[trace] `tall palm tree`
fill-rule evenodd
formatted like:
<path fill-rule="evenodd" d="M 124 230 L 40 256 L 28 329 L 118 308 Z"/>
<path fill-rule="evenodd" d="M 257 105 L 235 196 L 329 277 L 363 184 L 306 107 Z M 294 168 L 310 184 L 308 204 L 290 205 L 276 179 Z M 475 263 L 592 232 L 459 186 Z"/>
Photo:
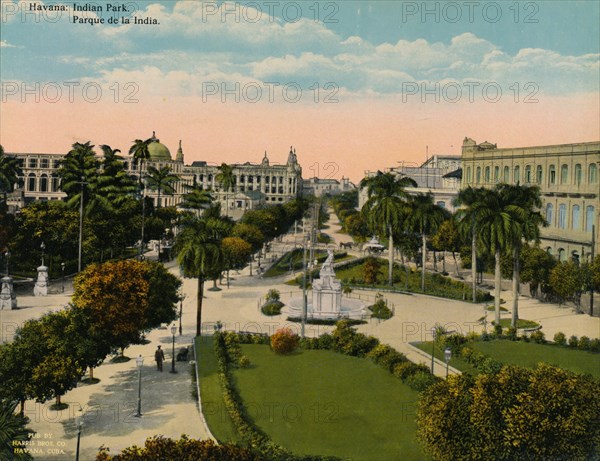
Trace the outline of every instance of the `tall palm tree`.
<path fill-rule="evenodd" d="M 148 186 L 151 190 L 155 190 L 158 192 L 157 199 L 157 208 L 161 208 L 161 192 L 167 195 L 171 195 L 175 192 L 174 183 L 180 180 L 179 176 L 173 173 L 170 166 L 165 166 L 158 169 L 153 166 L 148 166 L 147 171 L 147 180 Z"/>
<path fill-rule="evenodd" d="M 222 258 L 221 243 L 230 226 L 222 221 L 214 218 L 204 219 L 193 217 L 182 223 L 182 229 L 177 236 L 175 246 L 175 251 L 177 255 L 177 259 L 184 277 L 197 278 L 197 301 L 196 336 L 201 336 L 202 307 L 204 284 L 209 278 L 212 270 L 219 265 Z"/>
<path fill-rule="evenodd" d="M 148 146 L 153 140 L 153 138 L 149 138 L 145 140 L 136 139 L 132 145 L 129 150 L 129 154 L 133 156 L 134 165 L 139 165 L 138 184 L 139 190 L 142 191 L 142 185 L 143 167 L 144 163 L 150 159 L 150 154 Z"/>
<path fill-rule="evenodd" d="M 448 213 L 441 206 L 434 204 L 433 193 L 429 192 L 425 194 L 421 193 L 411 196 L 408 202 L 408 212 L 406 221 L 406 225 L 414 231 L 420 234 L 422 242 L 422 262 L 421 285 L 421 290 L 425 292 L 425 270 L 427 246 L 427 237 L 433 234 L 447 217 Z"/>
<path fill-rule="evenodd" d="M 200 186 L 196 185 L 184 185 L 184 187 L 190 191 L 183 195 L 182 200 L 179 206 L 185 209 L 191 209 L 195 210 L 198 216 L 199 216 L 201 210 L 208 208 L 212 202 L 213 198 L 211 194 Z"/>
<path fill-rule="evenodd" d="M 19 165 L 19 160 L 15 157 L 6 155 L 1 144 L 0 147 L 0 192 L 2 195 L 5 203 L 7 200 L 7 194 L 14 190 L 14 186 L 20 182 L 18 178 L 23 176 L 23 172 Z"/>
<path fill-rule="evenodd" d="M 503 196 L 503 201 L 517 207 L 512 210 L 513 216 L 517 223 L 517 230 L 513 236 L 512 246 L 513 272 L 512 284 L 513 300 L 511 324 L 512 328 L 517 328 L 517 324 L 519 316 L 518 311 L 518 302 L 520 279 L 520 253 L 524 242 L 535 241 L 539 241 L 540 235 L 540 226 L 544 226 L 547 224 L 540 211 L 542 204 L 539 187 L 522 185 L 499 185 L 499 191 Z"/>
<path fill-rule="evenodd" d="M 501 254 L 508 249 L 511 249 L 516 237 L 520 232 L 520 214 L 522 210 L 516 205 L 510 202 L 510 195 L 502 192 L 502 186 L 497 186 L 492 190 L 487 190 L 482 199 L 473 205 L 473 211 L 477 214 L 478 236 L 482 242 L 490 251 L 494 253 L 495 263 L 495 324 L 500 325 L 501 266 Z"/>
<path fill-rule="evenodd" d="M 215 178 L 216 180 L 225 191 L 225 216 L 228 216 L 228 207 L 229 209 L 228 200 L 228 193 L 230 189 L 233 189 L 234 181 L 233 167 L 225 163 L 222 163 L 221 166 L 217 167 L 219 171 Z"/>
<path fill-rule="evenodd" d="M 413 179 L 406 177 L 398 178 L 391 173 L 379 173 L 377 175 L 363 179 L 360 184 L 361 189 L 366 188 L 368 199 L 361 209 L 371 230 L 382 232 L 388 239 L 388 282 L 391 287 L 393 283 L 394 242 L 393 235 L 393 230 L 401 225 L 403 213 L 408 195 L 404 188 L 411 186 L 417 186 Z"/>
<path fill-rule="evenodd" d="M 122 157 L 118 155 L 121 151 L 118 149 L 113 149 L 107 145 L 100 145 L 104 155 L 102 162 L 101 169 L 98 175 L 98 193 L 107 197 L 112 207 L 118 206 L 125 202 L 129 196 L 135 193 L 136 189 L 134 179 L 127 173 Z"/>
<path fill-rule="evenodd" d="M 476 304 L 477 296 L 477 220 L 477 208 L 475 205 L 482 201 L 488 190 L 484 188 L 475 188 L 468 186 L 467 188 L 460 190 L 454 204 L 464 207 L 455 212 L 458 220 L 459 230 L 463 236 L 470 236 L 471 240 L 471 264 L 472 286 L 472 302 Z"/>

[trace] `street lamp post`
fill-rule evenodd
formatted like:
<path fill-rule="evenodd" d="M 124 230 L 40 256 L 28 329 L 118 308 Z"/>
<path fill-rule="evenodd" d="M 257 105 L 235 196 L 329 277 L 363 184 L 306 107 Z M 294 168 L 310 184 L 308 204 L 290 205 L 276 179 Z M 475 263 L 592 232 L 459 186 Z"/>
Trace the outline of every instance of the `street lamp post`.
<path fill-rule="evenodd" d="M 77 437 L 76 452 L 76 456 L 75 461 L 79 461 L 80 442 L 81 434 L 83 423 L 83 413 L 81 413 L 77 419 Z M 79 411 L 82 412 L 81 408 Z"/>
<path fill-rule="evenodd" d="M 433 376 L 434 372 L 434 361 L 435 343 L 436 333 L 436 329 L 434 326 L 432 329 L 431 327 L 432 340 L 432 344 L 431 363 L 431 373 Z"/>
<path fill-rule="evenodd" d="M 183 301 L 186 297 L 186 295 L 182 293 L 179 299 L 180 300 L 179 319 L 179 334 L 181 337 L 182 333 L 182 317 Z"/>
<path fill-rule="evenodd" d="M 136 365 L 138 369 L 138 394 L 137 409 L 137 413 L 133 416 L 137 417 L 141 417 L 142 416 L 141 411 L 141 373 L 144 360 L 142 356 L 140 354 L 136 359 Z"/>
<path fill-rule="evenodd" d="M 175 368 L 175 335 L 177 331 L 177 328 L 174 323 L 171 328 L 172 338 L 172 368 L 170 372 L 171 373 L 177 373 L 176 369 Z"/>
<path fill-rule="evenodd" d="M 78 272 L 81 272 L 82 266 L 82 251 L 83 229 L 83 211 L 84 191 L 84 187 L 87 183 L 84 176 L 82 174 L 80 183 L 81 187 L 80 195 L 79 226 L 79 231 L 78 254 Z"/>
<path fill-rule="evenodd" d="M 446 364 L 446 378 L 448 378 L 449 364 L 450 358 L 451 360 L 452 351 L 448 346 L 444 351 L 444 357 Z"/>
<path fill-rule="evenodd" d="M 142 194 L 142 216 L 141 229 L 141 233 L 140 252 L 139 257 L 141 260 L 143 256 L 144 242 L 144 237 L 145 215 L 145 201 L 146 183 L 144 178 L 143 184 L 143 188 L 141 192 Z"/>
<path fill-rule="evenodd" d="M 44 242 L 42 242 L 40 246 L 41 252 L 41 266 L 44 266 L 44 259 L 45 249 L 46 247 Z"/>
<path fill-rule="evenodd" d="M 64 293 L 65 281 L 64 277 L 65 263 L 63 262 L 61 262 L 61 279 L 62 283 L 61 292 Z"/>
<path fill-rule="evenodd" d="M 5 254 L 6 260 L 6 277 L 10 276 L 9 275 L 9 265 L 10 253 L 8 249 Z"/>
<path fill-rule="evenodd" d="M 307 240 L 305 235 L 303 241 L 303 303 L 302 308 L 301 331 L 301 337 L 304 338 L 305 336 L 305 328 L 307 312 L 307 250 Z"/>

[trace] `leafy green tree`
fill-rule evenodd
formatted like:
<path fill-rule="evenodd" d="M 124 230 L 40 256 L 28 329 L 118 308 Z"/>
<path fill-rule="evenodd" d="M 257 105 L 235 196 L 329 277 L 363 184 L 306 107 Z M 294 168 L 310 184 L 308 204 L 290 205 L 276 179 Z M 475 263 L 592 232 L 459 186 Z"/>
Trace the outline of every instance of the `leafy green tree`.
<path fill-rule="evenodd" d="M 229 224 L 217 219 L 201 219 L 193 217 L 183 223 L 182 228 L 176 238 L 175 249 L 179 265 L 184 277 L 196 278 L 198 283 L 197 296 L 196 336 L 201 336 L 202 316 L 202 305 L 204 284 L 212 270 L 220 265 L 222 260 L 221 243 L 229 230 Z"/>
<path fill-rule="evenodd" d="M 520 268 L 521 266 L 520 278 L 522 283 L 528 283 L 530 286 L 530 291 L 533 296 L 537 296 L 538 290 L 541 286 L 541 292 L 546 293 L 549 291 L 550 275 L 552 269 L 557 263 L 556 259 L 551 255 L 537 246 L 530 246 L 526 244 L 521 248 Z"/>
<path fill-rule="evenodd" d="M 24 449 L 28 446 L 25 444 L 35 432 L 27 427 L 30 419 L 20 414 L 16 414 L 15 409 L 18 402 L 13 402 L 5 400 L 0 400 L 0 459 L 11 461 L 28 461 L 33 460 L 32 455 Z M 15 450 L 15 448 L 22 448 L 22 450 Z"/>
<path fill-rule="evenodd" d="M 234 225 L 231 231 L 231 235 L 234 237 L 238 237 L 244 240 L 250 244 L 254 252 L 258 251 L 261 248 L 265 241 L 265 237 L 260 228 L 254 225 L 240 222 Z"/>
<path fill-rule="evenodd" d="M 434 203 L 433 198 L 433 194 L 429 192 L 426 194 L 419 193 L 410 197 L 408 204 L 408 212 L 405 221 L 407 227 L 419 233 L 421 237 L 422 249 L 421 291 L 425 292 L 425 279 L 427 244 L 427 237 L 435 232 L 449 215 L 444 209 Z"/>
<path fill-rule="evenodd" d="M 157 191 L 157 208 L 161 208 L 161 192 L 166 195 L 173 195 L 175 191 L 174 183 L 179 181 L 180 177 L 172 172 L 171 166 L 164 166 L 158 169 L 153 166 L 148 166 L 147 171 L 147 182 L 149 189 Z"/>
<path fill-rule="evenodd" d="M 177 305 L 179 300 L 178 291 L 181 285 L 181 280 L 167 270 L 163 264 L 157 262 L 145 260 L 144 263 L 146 273 L 146 277 L 149 282 L 148 292 L 147 296 L 148 300 L 148 307 L 144 317 L 144 323 L 141 327 L 145 332 L 161 326 L 161 324 L 167 324 L 175 320 L 178 314 Z"/>
<path fill-rule="evenodd" d="M 563 262 L 559 262 L 550 272 L 550 285 L 554 294 L 558 297 L 559 305 L 568 300 L 572 300 L 579 307 L 581 294 L 584 290 L 585 280 L 585 275 L 581 267 L 572 260 Z"/>
<path fill-rule="evenodd" d="M 277 234 L 276 229 L 278 226 L 278 222 L 276 217 L 270 210 L 271 207 L 267 207 L 263 209 L 248 210 L 241 218 L 240 223 L 252 225 L 258 228 L 264 236 L 266 240 L 272 240 Z"/>
<path fill-rule="evenodd" d="M 445 252 L 447 251 L 452 253 L 457 276 L 459 275 L 458 268 L 458 264 L 456 258 L 456 253 L 459 252 L 463 242 L 454 216 L 451 216 L 444 221 L 439 227 L 432 239 L 433 246 Z M 445 257 L 444 259 L 444 273 L 445 271 Z"/>
<path fill-rule="evenodd" d="M 39 349 L 39 343 L 32 344 L 33 348 L 29 348 L 27 342 L 19 339 L 19 335 L 16 335 L 15 341 L 0 345 L 0 382 L 3 384 L 0 387 L 0 400 L 7 401 L 18 401 L 20 404 L 20 414 L 24 413 L 25 402 L 33 397 L 28 386 L 31 381 L 31 375 L 33 368 L 39 359 L 34 355 Z"/>
<path fill-rule="evenodd" d="M 434 460 L 459 460 L 486 459 L 509 460 L 534 459 L 573 459 L 580 460 L 593 459 L 600 447 L 600 428 L 597 423 L 600 412 L 600 382 L 588 375 L 579 375 L 542 363 L 534 370 L 513 366 L 505 366 L 496 374 L 481 374 L 474 378 L 466 374 L 453 376 L 430 387 L 422 393 L 417 410 L 418 437 Z"/>
<path fill-rule="evenodd" d="M 225 215 L 228 216 L 229 205 L 228 201 L 228 197 L 229 191 L 233 189 L 234 186 L 235 176 L 233 172 L 233 167 L 225 163 L 223 163 L 217 168 L 219 172 L 215 177 L 215 179 L 224 190 L 225 192 Z"/>
<path fill-rule="evenodd" d="M 373 285 L 377 283 L 377 279 L 381 268 L 381 263 L 378 258 L 370 257 L 365 260 L 363 267 L 363 276 L 365 284 Z"/>
<path fill-rule="evenodd" d="M 13 191 L 16 184 L 19 184 L 19 178 L 23 176 L 23 172 L 19 165 L 19 160 L 14 156 L 5 155 L 4 148 L 0 144 L 0 193 L 4 202 L 7 202 L 7 194 Z"/>
<path fill-rule="evenodd" d="M 391 173 L 382 173 L 372 177 L 364 178 L 359 185 L 361 189 L 367 188 L 368 199 L 361 210 L 369 226 L 373 231 L 382 233 L 388 240 L 388 258 L 389 262 L 388 267 L 388 285 L 393 285 L 394 240 L 393 238 L 394 228 L 401 227 L 401 223 L 406 207 L 407 194 L 405 188 L 411 186 L 417 186 L 413 179 L 407 177 L 397 178 Z"/>
<path fill-rule="evenodd" d="M 227 283 L 228 289 L 230 280 L 229 275 L 229 270 L 238 270 L 244 268 L 248 262 L 252 254 L 252 245 L 239 237 L 233 237 L 225 237 L 222 242 L 222 248 L 224 264 L 224 267 L 227 272 Z"/>
<path fill-rule="evenodd" d="M 146 327 L 146 315 L 149 302 L 148 298 L 149 282 L 145 264 L 134 260 L 126 260 L 90 265 L 74 279 L 74 292 L 72 301 L 75 308 L 82 309 L 90 320 L 90 328 L 89 333 L 92 338 L 105 338 L 113 347 L 120 348 L 122 353 L 124 349 L 131 344 L 140 342 L 142 330 Z"/>

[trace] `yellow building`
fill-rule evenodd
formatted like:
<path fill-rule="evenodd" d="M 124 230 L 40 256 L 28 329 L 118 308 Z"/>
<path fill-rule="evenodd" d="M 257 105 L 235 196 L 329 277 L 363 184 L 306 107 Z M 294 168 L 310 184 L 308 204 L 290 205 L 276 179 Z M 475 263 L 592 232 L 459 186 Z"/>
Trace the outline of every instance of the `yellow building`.
<path fill-rule="evenodd" d="M 571 257 L 588 259 L 591 253 L 593 240 L 599 242 L 600 232 L 599 212 L 600 206 L 600 185 L 598 177 L 598 170 L 600 166 L 600 142 L 592 142 L 545 146 L 520 147 L 516 148 L 497 148 L 496 144 L 485 142 L 478 144 L 472 139 L 465 137 L 462 147 L 462 187 L 492 187 L 498 183 L 533 185 L 539 186 L 543 203 L 541 211 L 550 225 L 541 230 L 542 238 L 541 247 L 563 261 Z M 594 251 L 598 252 L 597 244 Z"/>

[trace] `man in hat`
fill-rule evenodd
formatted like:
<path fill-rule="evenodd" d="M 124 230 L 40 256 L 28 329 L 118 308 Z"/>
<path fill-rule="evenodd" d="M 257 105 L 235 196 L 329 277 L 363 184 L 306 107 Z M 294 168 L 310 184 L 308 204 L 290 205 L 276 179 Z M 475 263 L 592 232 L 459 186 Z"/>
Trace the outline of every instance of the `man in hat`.
<path fill-rule="evenodd" d="M 163 371 L 163 362 L 165 358 L 165 356 L 163 350 L 162 350 L 160 345 L 158 345 L 156 350 L 155 353 L 155 360 L 157 364 L 157 371 Z"/>

